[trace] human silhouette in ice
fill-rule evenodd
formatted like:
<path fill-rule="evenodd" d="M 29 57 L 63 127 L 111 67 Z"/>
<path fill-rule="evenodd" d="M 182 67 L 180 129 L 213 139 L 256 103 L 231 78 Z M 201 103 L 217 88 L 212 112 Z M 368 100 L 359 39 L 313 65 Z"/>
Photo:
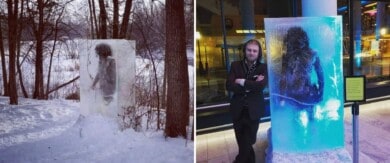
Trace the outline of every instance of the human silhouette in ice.
<path fill-rule="evenodd" d="M 313 118 L 313 112 L 314 106 L 323 99 L 323 94 L 324 82 L 323 71 L 320 62 L 319 58 L 316 52 L 311 49 L 309 45 L 309 39 L 306 32 L 300 27 L 292 27 L 288 29 L 286 36 L 285 36 L 283 41 L 282 64 L 280 86 L 280 94 L 296 104 L 298 109 L 306 109 L 309 114 L 310 119 Z"/>
<path fill-rule="evenodd" d="M 104 43 L 100 43 L 102 44 L 98 44 L 95 48 L 96 53 L 99 58 L 98 70 L 93 82 L 92 86 L 92 90 L 96 88 L 96 84 L 99 83 L 99 87 L 105 103 L 107 106 L 113 99 L 113 98 L 116 88 L 116 65 L 115 60 L 112 56 L 112 51 L 109 45 L 108 45 Z"/>

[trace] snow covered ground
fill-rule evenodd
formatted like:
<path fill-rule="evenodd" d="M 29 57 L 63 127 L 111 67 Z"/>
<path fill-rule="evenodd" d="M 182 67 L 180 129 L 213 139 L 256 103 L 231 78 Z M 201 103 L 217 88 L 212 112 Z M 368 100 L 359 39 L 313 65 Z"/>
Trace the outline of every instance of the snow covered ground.
<path fill-rule="evenodd" d="M 108 162 L 112 163 L 119 162 L 178 162 L 183 163 L 187 162 L 192 163 L 194 159 L 193 150 L 194 146 L 192 141 L 187 141 L 182 138 L 164 138 L 163 131 L 154 131 L 136 132 L 131 129 L 120 131 L 118 124 L 115 120 L 97 115 L 81 118 L 79 115 L 79 103 L 70 101 L 62 100 L 39 101 L 30 99 L 19 99 L 20 105 L 16 106 L 8 106 L 8 97 L 0 97 L 0 162 L 85 162 Z"/>

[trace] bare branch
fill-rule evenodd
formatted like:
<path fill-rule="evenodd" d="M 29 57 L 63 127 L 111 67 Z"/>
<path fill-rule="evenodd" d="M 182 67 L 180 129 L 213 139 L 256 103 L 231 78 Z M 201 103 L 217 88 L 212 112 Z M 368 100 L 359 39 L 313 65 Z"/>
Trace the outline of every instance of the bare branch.
<path fill-rule="evenodd" d="M 51 93 L 63 87 L 65 87 L 65 86 L 74 82 L 81 77 L 79 76 L 78 76 L 73 79 L 65 83 L 60 85 L 55 88 L 51 89 L 53 90 L 48 91 L 48 93 L 44 96 L 47 96 Z"/>

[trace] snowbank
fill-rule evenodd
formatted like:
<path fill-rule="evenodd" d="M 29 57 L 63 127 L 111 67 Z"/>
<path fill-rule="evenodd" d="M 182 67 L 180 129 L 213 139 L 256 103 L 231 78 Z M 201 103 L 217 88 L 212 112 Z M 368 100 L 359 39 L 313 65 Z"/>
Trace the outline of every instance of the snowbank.
<path fill-rule="evenodd" d="M 193 142 L 180 138 L 164 138 L 162 131 L 154 132 L 156 131 L 136 132 L 131 129 L 120 131 L 116 121 L 99 115 L 86 117 L 79 117 L 79 103 L 61 100 L 47 101 L 39 101 L 27 99 L 20 99 L 22 105 L 18 106 L 7 106 L 8 99 L 4 97 L 0 97 L 0 118 L 2 123 L 0 125 L 0 162 L 104 162 L 178 162 L 182 163 L 187 162 L 193 162 Z"/>

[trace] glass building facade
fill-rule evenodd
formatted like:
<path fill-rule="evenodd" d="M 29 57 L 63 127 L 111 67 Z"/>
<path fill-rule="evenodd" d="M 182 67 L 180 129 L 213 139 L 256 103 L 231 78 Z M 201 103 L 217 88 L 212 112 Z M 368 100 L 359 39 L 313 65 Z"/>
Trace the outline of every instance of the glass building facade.
<path fill-rule="evenodd" d="M 264 18 L 271 17 L 290 17 L 301 16 L 301 0 L 292 0 L 288 1 L 282 0 L 227 0 L 223 1 L 215 0 L 198 0 L 196 4 L 196 30 L 198 34 L 196 44 L 196 99 L 197 109 L 208 108 L 214 105 L 228 104 L 229 100 L 229 92 L 226 92 L 225 83 L 229 68 L 230 62 L 243 59 L 242 45 L 246 40 L 253 37 L 261 42 L 263 50 L 263 58 L 265 58 L 266 51 L 265 44 Z M 380 83 L 390 83 L 390 2 L 381 0 L 379 1 L 357 1 L 354 5 L 354 29 L 355 33 L 354 40 L 355 47 L 354 74 L 367 76 L 369 87 L 380 86 Z M 348 5 L 347 0 L 337 0 L 337 13 L 343 17 L 343 33 L 344 31 L 343 59 L 344 75 L 347 75 L 349 71 L 349 35 Z M 267 95 L 267 88 L 265 92 Z"/>

